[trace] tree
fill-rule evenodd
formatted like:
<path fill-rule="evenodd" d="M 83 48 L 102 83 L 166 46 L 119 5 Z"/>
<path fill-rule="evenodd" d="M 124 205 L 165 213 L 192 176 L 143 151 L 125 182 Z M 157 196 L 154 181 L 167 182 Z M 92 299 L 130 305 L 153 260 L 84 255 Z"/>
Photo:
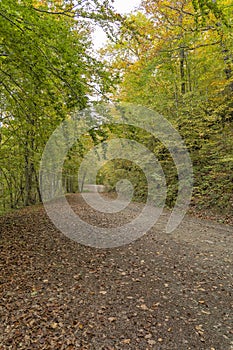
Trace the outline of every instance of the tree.
<path fill-rule="evenodd" d="M 230 210 L 230 170 L 232 166 L 232 159 L 230 153 L 230 146 L 232 142 L 229 131 L 232 121 L 232 97 L 231 86 L 232 82 L 231 61 L 233 47 L 231 27 L 232 15 L 230 9 L 231 1 L 224 1 L 217 3 L 228 24 L 210 10 L 205 16 L 205 20 L 197 24 L 196 13 L 192 1 L 146 0 L 143 3 L 144 12 L 128 17 L 132 30 L 121 29 L 118 42 L 108 46 L 103 53 L 110 60 L 110 64 L 114 72 L 118 70 L 121 77 L 121 83 L 113 95 L 117 100 L 143 105 L 154 109 L 168 118 L 179 131 L 184 138 L 193 160 L 196 181 L 194 201 L 204 204 L 208 203 L 205 196 L 209 198 L 209 203 L 214 206 L 219 202 Z M 172 170 L 167 150 L 155 142 L 154 151 L 163 164 L 168 181 L 170 198 L 174 200 L 176 192 L 174 179 L 176 175 Z M 224 200 L 220 199 L 221 193 L 224 193 Z M 132 40 L 128 40 L 131 34 Z M 227 159 L 229 163 L 226 168 Z"/>
<path fill-rule="evenodd" d="M 3 200 L 7 208 L 9 200 L 12 208 L 23 202 L 26 206 L 40 199 L 38 180 L 38 170 L 40 158 L 45 144 L 49 137 L 60 121 L 64 120 L 72 111 L 82 109 L 88 105 L 88 97 L 98 88 L 104 94 L 111 83 L 111 79 L 105 71 L 103 64 L 94 57 L 91 52 L 91 26 L 90 21 L 98 21 L 103 24 L 114 15 L 107 2 L 105 7 L 101 8 L 99 0 L 88 4 L 83 1 L 78 1 L 75 6 L 71 1 L 37 1 L 25 0 L 21 1 L 13 0 L 2 0 L 0 11 L 0 26 L 2 35 L 0 41 L 0 77 L 2 84 L 0 89 L 1 103 L 1 118 L 0 122 L 1 146 L 1 177 L 4 188 Z M 95 8 L 91 9 L 92 4 Z"/>

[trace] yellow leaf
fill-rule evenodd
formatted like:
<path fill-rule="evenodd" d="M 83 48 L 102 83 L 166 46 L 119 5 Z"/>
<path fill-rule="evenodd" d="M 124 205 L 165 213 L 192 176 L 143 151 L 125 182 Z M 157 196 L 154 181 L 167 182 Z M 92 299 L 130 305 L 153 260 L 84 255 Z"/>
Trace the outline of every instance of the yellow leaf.
<path fill-rule="evenodd" d="M 56 322 L 53 322 L 50 326 L 52 327 L 50 328 L 56 329 L 58 325 Z"/>

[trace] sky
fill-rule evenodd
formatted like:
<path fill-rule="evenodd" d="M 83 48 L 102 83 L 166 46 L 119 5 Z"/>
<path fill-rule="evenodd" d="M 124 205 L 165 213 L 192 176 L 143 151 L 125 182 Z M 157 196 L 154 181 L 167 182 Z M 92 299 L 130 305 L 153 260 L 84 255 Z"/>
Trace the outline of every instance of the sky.
<path fill-rule="evenodd" d="M 139 6 L 141 2 L 141 0 L 114 0 L 114 4 L 113 5 L 117 12 L 121 14 L 124 14 L 129 13 Z M 97 28 L 93 36 L 94 42 L 94 46 L 96 50 L 97 50 L 102 47 L 103 47 L 106 42 L 106 36 L 102 29 L 101 28 Z"/>
<path fill-rule="evenodd" d="M 117 11 L 123 14 L 124 13 L 128 13 L 132 11 L 136 7 L 140 5 L 141 1 L 142 0 L 115 0 L 114 2 L 114 6 Z"/>

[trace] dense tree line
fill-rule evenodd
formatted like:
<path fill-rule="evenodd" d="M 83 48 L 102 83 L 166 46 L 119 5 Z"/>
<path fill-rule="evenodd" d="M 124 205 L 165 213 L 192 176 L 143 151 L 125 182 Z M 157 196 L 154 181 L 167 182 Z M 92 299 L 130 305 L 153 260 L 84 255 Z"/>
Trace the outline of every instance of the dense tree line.
<path fill-rule="evenodd" d="M 155 110 L 167 118 L 173 124 L 183 137 L 192 157 L 195 178 L 193 203 L 200 207 L 215 208 L 232 212 L 232 170 L 233 164 L 232 151 L 233 147 L 232 136 L 233 106 L 233 40 L 232 29 L 233 21 L 231 1 L 205 1 L 143 0 L 141 11 L 128 17 L 128 26 L 123 26 L 119 32 L 118 39 L 114 44 L 110 43 L 102 53 L 111 63 L 112 72 L 118 72 L 121 78 L 121 82 L 117 90 L 113 91 L 114 98 L 118 101 L 143 105 Z M 137 133 L 138 140 L 142 141 L 153 150 L 160 160 L 166 174 L 168 185 L 168 205 L 173 204 L 176 198 L 177 188 L 176 171 L 172 160 L 164 146 L 150 139 L 149 135 Z M 146 194 L 146 185 L 144 179 L 136 169 L 131 168 L 131 177 L 140 179 L 136 198 L 144 198 Z M 106 182 L 109 182 L 109 175 L 112 171 L 112 167 L 105 168 Z M 135 130 L 131 135 L 135 138 Z M 119 166 L 124 167 L 124 163 Z M 126 169 L 129 164 L 125 164 Z"/>
<path fill-rule="evenodd" d="M 101 1 L 94 0 L 89 2 L 83 1 L 60 1 L 2 0 L 0 8 L 0 27 L 1 31 L 0 48 L 0 78 L 1 82 L 0 93 L 1 104 L 0 125 L 0 132 L 1 148 L 0 152 L 1 184 L 1 210 L 34 203 L 41 199 L 39 188 L 38 168 L 43 149 L 49 137 L 58 124 L 76 110 L 81 110 L 89 104 L 89 96 L 97 92 L 104 95 L 111 81 L 101 62 L 96 59 L 92 49 L 91 34 L 95 23 L 101 24 L 110 37 L 113 30 L 111 24 L 118 21 L 107 1 L 103 5 Z"/>

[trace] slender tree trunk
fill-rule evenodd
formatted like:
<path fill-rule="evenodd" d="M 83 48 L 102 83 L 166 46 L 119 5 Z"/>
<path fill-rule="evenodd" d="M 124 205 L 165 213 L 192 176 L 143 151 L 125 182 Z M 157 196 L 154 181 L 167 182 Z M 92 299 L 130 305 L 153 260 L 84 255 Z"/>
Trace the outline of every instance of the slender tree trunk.
<path fill-rule="evenodd" d="M 83 189 L 86 176 L 87 172 L 88 171 L 85 171 L 82 178 L 82 182 L 80 188 L 79 189 L 82 194 L 83 190 Z"/>
<path fill-rule="evenodd" d="M 12 180 L 9 178 L 8 177 L 6 173 L 2 170 L 2 173 L 6 181 L 8 187 L 10 200 L 10 208 L 14 209 L 12 208 L 14 208 L 13 193 L 12 184 Z"/>
<path fill-rule="evenodd" d="M 35 184 L 38 197 L 40 203 L 41 201 L 42 203 L 42 198 L 40 190 L 40 187 L 39 178 L 35 168 L 33 164 L 33 171 L 35 179 Z"/>
<path fill-rule="evenodd" d="M 180 52 L 180 69 L 181 85 L 181 93 L 183 96 L 186 92 L 185 74 L 185 52 L 184 48 L 181 47 Z"/>
<path fill-rule="evenodd" d="M 25 164 L 25 198 L 24 202 L 25 206 L 27 206 L 33 203 L 32 196 L 32 186 L 33 180 L 32 182 L 33 176 L 33 165 L 30 159 L 30 152 L 28 142 L 26 142 L 25 145 L 25 152 L 24 156 Z"/>

